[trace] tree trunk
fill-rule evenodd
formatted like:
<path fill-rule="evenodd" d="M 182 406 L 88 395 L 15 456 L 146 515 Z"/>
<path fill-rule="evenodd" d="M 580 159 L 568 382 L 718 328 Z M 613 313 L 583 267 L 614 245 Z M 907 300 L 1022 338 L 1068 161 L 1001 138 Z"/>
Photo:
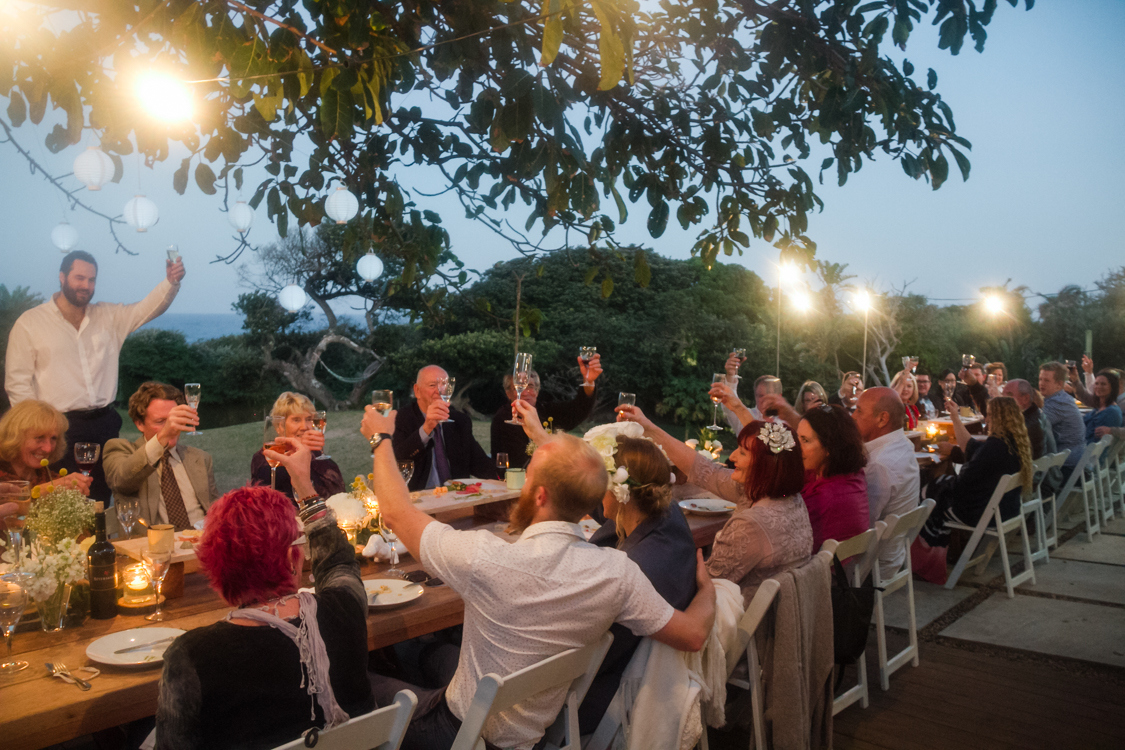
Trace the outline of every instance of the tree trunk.
<path fill-rule="evenodd" d="M 366 389 L 366 385 L 378 370 L 383 360 L 372 351 L 356 343 L 347 337 L 330 330 L 323 335 L 317 345 L 302 357 L 299 363 L 283 360 L 277 360 L 272 357 L 272 338 L 263 348 L 266 369 L 278 372 L 297 390 L 322 403 L 327 411 L 336 411 L 357 405 Z M 368 367 L 359 382 L 355 383 L 348 397 L 343 400 L 337 399 L 332 392 L 315 374 L 315 369 L 328 345 L 335 343 L 340 344 L 360 353 L 371 355 L 374 367 Z"/>

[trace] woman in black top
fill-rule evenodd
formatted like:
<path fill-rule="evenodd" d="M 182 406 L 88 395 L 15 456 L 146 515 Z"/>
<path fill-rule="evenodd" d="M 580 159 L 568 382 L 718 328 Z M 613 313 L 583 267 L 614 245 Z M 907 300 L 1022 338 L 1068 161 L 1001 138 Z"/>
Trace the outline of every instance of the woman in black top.
<path fill-rule="evenodd" d="M 983 441 L 972 439 L 962 423 L 955 402 L 946 401 L 959 445 L 967 458 L 959 474 L 942 476 L 930 482 L 923 490 L 923 497 L 935 499 L 936 505 L 921 533 L 923 540 L 931 546 L 948 546 L 949 531 L 945 524 L 947 520 L 974 526 L 979 522 L 1000 479 L 1007 474 L 1019 473 L 1020 483 L 1002 497 L 1000 504 L 1001 518 L 1012 518 L 1020 512 L 1021 494 L 1031 491 L 1033 471 L 1030 444 L 1022 412 L 1012 397 L 997 397 L 989 400 L 987 409 L 988 437 Z"/>
<path fill-rule="evenodd" d="M 367 674 L 367 602 L 353 548 L 337 525 L 334 514 L 317 501 L 309 476 L 310 450 L 295 438 L 281 438 L 297 449 L 292 455 L 271 454 L 286 466 L 302 505 L 316 594 L 297 593 L 304 559 L 300 528 L 288 498 L 266 487 L 245 487 L 228 493 L 211 507 L 197 556 L 212 585 L 234 609 L 224 621 L 190 631 L 177 639 L 165 652 L 156 727 L 156 745 L 163 750 L 193 750 L 199 748 L 269 748 L 294 739 L 311 727 L 334 726 L 375 709 Z"/>

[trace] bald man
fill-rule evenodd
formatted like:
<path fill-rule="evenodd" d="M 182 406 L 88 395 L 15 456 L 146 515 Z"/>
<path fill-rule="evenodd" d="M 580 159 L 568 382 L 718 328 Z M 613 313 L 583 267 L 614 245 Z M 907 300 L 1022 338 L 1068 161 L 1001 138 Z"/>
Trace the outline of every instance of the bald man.
<path fill-rule="evenodd" d="M 905 409 L 899 394 L 891 388 L 875 387 L 864 391 L 860 396 L 853 416 L 868 453 L 868 462 L 865 471 L 867 485 L 871 526 L 891 514 L 903 515 L 917 507 L 920 501 L 920 475 L 913 445 L 904 432 Z M 907 551 L 904 543 L 879 554 L 880 571 L 884 579 L 894 574 L 903 564 Z"/>
<path fill-rule="evenodd" d="M 472 477 L 488 479 L 498 478 L 495 466 L 473 435 L 472 422 L 468 415 L 450 406 L 440 398 L 440 381 L 448 376 L 445 370 L 435 365 L 429 365 L 419 370 L 413 389 L 415 400 L 406 408 L 398 412 L 392 443 L 398 461 L 413 460 L 414 468 L 409 485 L 411 491 L 431 488 L 443 484 L 446 480 Z"/>

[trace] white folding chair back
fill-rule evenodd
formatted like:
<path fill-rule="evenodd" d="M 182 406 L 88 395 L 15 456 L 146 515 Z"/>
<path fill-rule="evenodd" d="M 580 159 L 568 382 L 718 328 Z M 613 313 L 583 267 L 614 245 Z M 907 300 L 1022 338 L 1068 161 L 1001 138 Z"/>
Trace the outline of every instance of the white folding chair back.
<path fill-rule="evenodd" d="M 1109 464 L 1109 460 L 1115 456 L 1116 450 L 1113 437 L 1107 434 L 1098 441 L 1102 446 L 1102 450 L 1097 461 L 1092 462 L 1093 474 L 1099 497 L 1100 524 L 1104 525 L 1114 518 L 1114 511 Z"/>
<path fill-rule="evenodd" d="M 412 691 L 405 690 L 397 693 L 392 704 L 355 718 L 331 730 L 317 730 L 317 736 L 314 744 L 306 744 L 306 739 L 302 737 L 277 747 L 273 750 L 295 750 L 299 748 L 314 747 L 323 750 L 398 750 L 408 727 L 418 700 Z"/>
<path fill-rule="evenodd" d="M 780 583 L 772 578 L 762 582 L 739 622 L 737 628 L 737 645 L 726 654 L 728 683 L 749 691 L 751 703 L 753 730 L 757 748 L 765 748 L 764 719 L 764 696 L 761 675 L 761 666 L 754 635 L 773 603 L 780 588 Z M 746 656 L 748 668 L 746 681 L 732 676 L 743 655 Z"/>
<path fill-rule="evenodd" d="M 1097 485 L 1093 480 L 1092 475 L 1087 476 L 1086 468 L 1097 462 L 1106 447 L 1100 442 L 1088 444 L 1063 487 L 1057 494 L 1057 500 L 1064 509 L 1072 495 L 1080 495 L 1082 499 L 1087 539 L 1092 540 L 1094 535 L 1101 532 L 1099 517 L 1099 503 Z"/>
<path fill-rule="evenodd" d="M 451 750 L 484 750 L 485 743 L 481 735 L 485 724 L 491 716 L 548 689 L 568 684 L 567 694 L 561 715 L 565 730 L 565 749 L 580 750 L 578 708 L 598 670 L 613 640 L 612 634 L 607 632 L 598 641 L 581 648 L 570 649 L 504 677 L 493 674 L 486 675 L 480 680 L 472 702 L 465 715 Z"/>
<path fill-rule="evenodd" d="M 842 561 L 850 557 L 854 558 L 851 565 L 851 581 L 853 586 L 859 587 L 870 573 L 872 566 L 877 563 L 878 541 L 886 526 L 885 522 L 879 521 L 875 527 L 840 543 L 836 549 L 836 556 Z M 857 681 L 855 685 L 834 698 L 832 710 L 835 715 L 858 700 L 863 708 L 869 707 L 869 699 L 865 652 L 857 659 Z"/>
<path fill-rule="evenodd" d="M 890 549 L 898 545 L 905 545 L 906 553 L 902 567 L 885 581 L 882 577 L 882 572 L 877 562 L 871 568 L 875 592 L 875 608 L 876 630 L 881 687 L 884 691 L 889 689 L 889 678 L 892 673 L 909 661 L 917 668 L 919 662 L 916 617 L 910 548 L 930 515 L 936 503 L 933 499 L 928 499 L 917 508 L 901 516 L 890 514 L 881 522 L 882 528 L 876 554 L 877 560 L 884 549 Z M 887 651 L 884 598 L 905 586 L 907 597 L 909 645 L 897 654 L 889 657 Z"/>
<path fill-rule="evenodd" d="M 1125 517 L 1125 466 L 1125 440 L 1116 439 L 1107 453 L 1108 457 L 1106 464 L 1109 477 L 1109 486 L 1111 501 L 1115 507 L 1120 504 L 1120 513 Z"/>
<path fill-rule="evenodd" d="M 1057 468 L 1061 468 L 1069 454 L 1070 450 L 1065 450 L 1060 453 L 1046 454 L 1033 462 L 1034 485 L 1031 500 L 1023 502 L 1023 511 L 1026 515 L 1030 510 L 1034 511 L 1036 520 L 1036 549 L 1033 553 L 1033 561 L 1041 560 L 1049 562 L 1049 549 L 1058 546 L 1058 509 L 1057 496 L 1053 493 L 1044 494 L 1044 485 L 1050 472 Z"/>
<path fill-rule="evenodd" d="M 1008 596 L 1014 599 L 1014 588 L 1026 580 L 1036 583 L 1025 516 L 1021 511 L 1007 521 L 1002 520 L 999 506 L 1004 494 L 1018 486 L 1019 474 L 1011 474 L 1001 477 L 985 510 L 975 527 L 946 520 L 946 527 L 973 532 L 944 588 L 953 589 L 966 567 L 976 565 L 978 574 L 983 573 L 995 550 L 999 547 Z M 1017 530 L 1021 531 L 1025 570 L 1013 578 L 1005 538 L 1006 534 Z M 991 537 L 984 554 L 973 556 L 984 535 Z"/>

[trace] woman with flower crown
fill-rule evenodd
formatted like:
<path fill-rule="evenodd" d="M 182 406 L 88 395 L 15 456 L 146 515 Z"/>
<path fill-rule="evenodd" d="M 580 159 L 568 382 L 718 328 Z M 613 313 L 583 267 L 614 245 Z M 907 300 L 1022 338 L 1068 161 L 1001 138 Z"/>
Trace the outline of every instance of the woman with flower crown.
<path fill-rule="evenodd" d="M 618 419 L 636 422 L 642 426 L 645 435 L 661 447 L 674 465 L 687 475 L 687 481 L 739 506 L 716 536 L 707 566 L 711 575 L 738 583 L 747 605 L 762 581 L 789 568 L 799 566 L 811 557 L 813 538 L 808 512 L 800 494 L 805 479 L 801 449 L 788 426 L 772 422 L 751 421 L 738 434 L 738 448 L 730 455 L 734 470 L 715 463 L 709 454 L 699 452 L 660 429 L 635 406 L 618 406 Z"/>

